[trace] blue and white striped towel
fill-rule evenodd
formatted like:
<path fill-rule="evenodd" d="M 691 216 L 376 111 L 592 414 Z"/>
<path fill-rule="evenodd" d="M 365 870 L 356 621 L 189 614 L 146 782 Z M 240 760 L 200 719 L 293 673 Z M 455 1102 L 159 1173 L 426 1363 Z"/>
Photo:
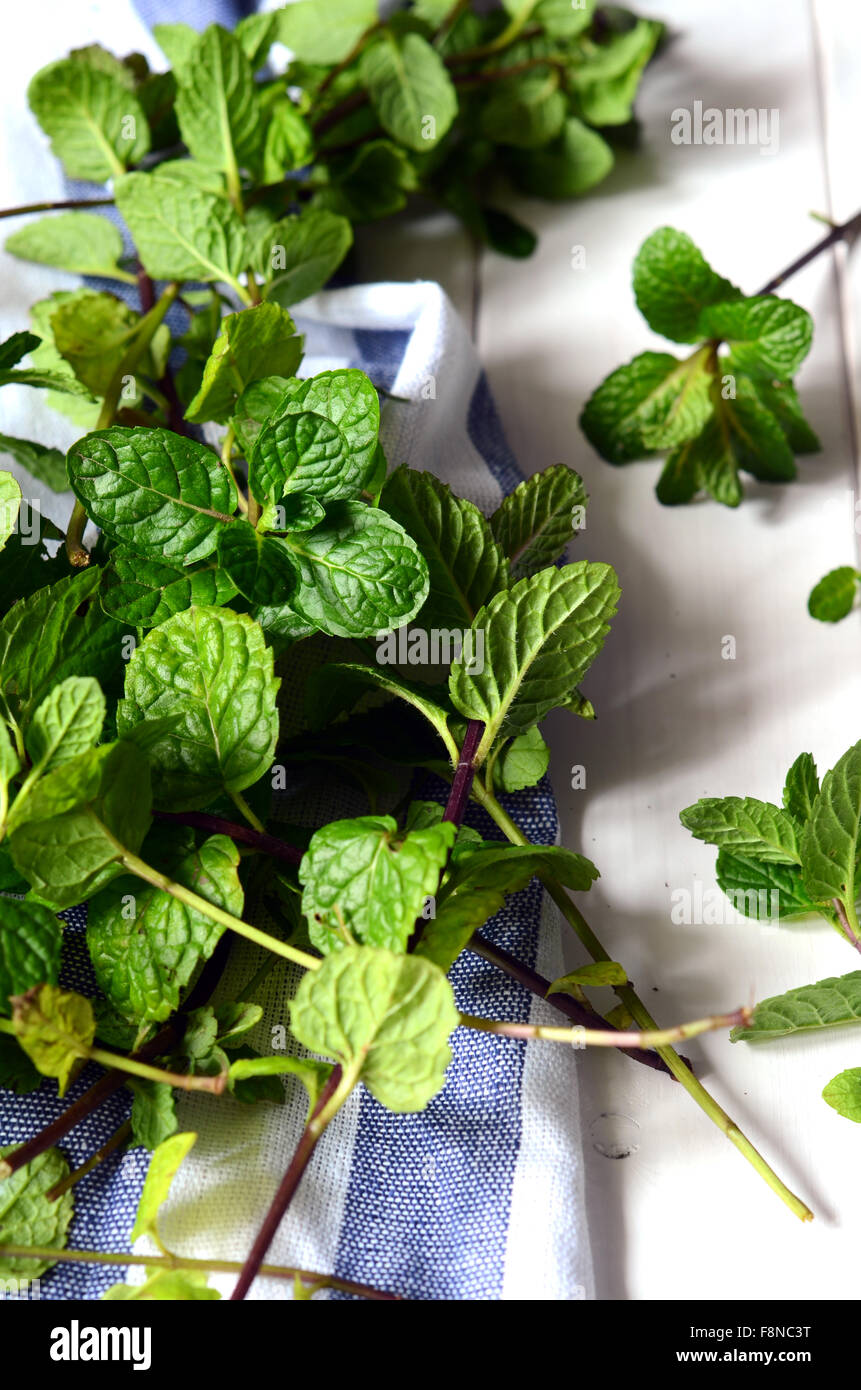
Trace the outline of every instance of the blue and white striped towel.
<path fill-rule="evenodd" d="M 446 1086 L 422 1115 L 392 1116 L 362 1090 L 354 1094 L 324 1135 L 268 1259 L 374 1284 L 417 1299 L 580 1299 L 593 1297 L 574 1050 L 524 1044 L 458 1030 Z M 354 287 L 321 293 L 302 305 L 296 316 L 308 341 L 303 373 L 353 364 L 408 403 L 385 404 L 382 439 L 389 459 L 432 471 L 488 511 L 521 479 L 464 326 L 439 286 L 422 282 Z M 302 1128 L 305 1103 L 291 1091 L 286 1106 L 240 1106 L 231 1099 L 188 1096 L 179 1105 L 181 1128 L 197 1130 L 199 1141 L 180 1171 L 162 1215 L 165 1243 L 187 1255 L 240 1259 L 246 1254 Z M 40 35 L 29 30 L 10 46 L 17 67 L 35 68 L 71 47 L 97 40 L 121 52 L 134 48 L 156 57 L 151 39 L 130 6 L 50 2 L 63 38 L 39 10 Z M 71 1246 L 125 1250 L 149 1156 L 138 1149 L 104 1163 L 78 1185 Z M 535 882 L 487 926 L 492 939 L 552 979 L 562 970 L 558 915 Z M 555 1013 L 479 958 L 465 952 L 451 974 L 461 1010 L 507 1019 L 554 1020 Z M 18 1142 L 33 1134 L 64 1107 L 50 1082 L 28 1098 L 0 1093 L 0 1143 Z M 32 391 L 1 400 L 3 431 L 68 444 L 75 435 L 48 413 Z M 0 275 L 18 311 L 2 315 L 6 332 L 25 326 L 26 305 L 60 284 L 64 277 L 2 257 Z M 14 160 L 3 197 L 9 205 L 34 196 L 28 152 L 51 180 L 40 197 L 60 196 L 40 152 L 43 141 L 18 111 Z M 75 1167 L 106 1139 L 128 1113 L 129 1097 L 122 1091 L 67 1137 L 62 1147 Z M 98 1298 L 123 1270 L 59 1265 L 40 1284 L 44 1298 Z M 552 792 L 547 782 L 508 800 L 509 811 L 536 842 L 555 843 L 559 829 Z M 265 981 L 265 1016 L 251 1042 L 270 1051 L 287 1019 L 290 978 L 277 965 Z M 85 988 L 89 974 L 81 934 L 85 913 L 77 908 L 70 917 L 68 981 Z M 259 963 L 259 954 L 241 944 L 233 952 L 218 997 L 240 990 Z M 170 13 L 198 25 L 227 17 L 225 6 L 208 5 Z M 284 1284 L 259 1278 L 250 1297 L 274 1300 L 288 1296 Z M 308 805 L 308 823 L 360 810 Z M 467 819 L 490 837 L 498 833 L 474 807 Z M 98 1073 L 91 1067 L 69 1094 L 73 1100 Z M 233 1276 L 213 1276 L 212 1285 L 229 1295 Z M 56 498 L 45 497 L 45 512 L 63 516 Z M 445 796 L 441 783 L 424 788 L 425 796 Z M 19 79 L 6 100 L 21 100 Z"/>

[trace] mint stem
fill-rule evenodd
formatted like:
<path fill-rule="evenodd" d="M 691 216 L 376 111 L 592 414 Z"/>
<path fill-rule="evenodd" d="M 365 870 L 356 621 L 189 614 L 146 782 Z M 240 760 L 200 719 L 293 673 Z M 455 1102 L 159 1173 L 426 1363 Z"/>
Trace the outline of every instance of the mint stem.
<path fill-rule="evenodd" d="M 833 898 L 832 904 L 838 919 L 841 929 L 847 940 L 855 949 L 861 952 L 861 940 L 850 922 L 845 906 L 839 898 Z"/>
<path fill-rule="evenodd" d="M 204 813 L 192 812 L 175 813 L 155 811 L 155 816 L 160 820 L 180 824 L 207 831 L 214 834 L 223 834 L 234 840 L 254 848 L 267 855 L 295 865 L 299 865 L 304 853 L 297 848 L 266 833 L 262 833 L 250 827 L 234 823 L 220 817 Z"/>
<path fill-rule="evenodd" d="M 851 241 L 861 230 L 861 210 L 849 220 L 832 228 L 828 234 L 757 291 L 757 296 L 765 296 L 771 294 L 790 277 L 794 275 L 822 253 L 841 240 Z"/>
<path fill-rule="evenodd" d="M 76 199 L 56 201 L 40 202 L 0 210 L 0 219 L 47 211 L 88 208 L 95 207 L 113 205 L 115 200 L 111 198 L 99 198 L 95 199 Z"/>

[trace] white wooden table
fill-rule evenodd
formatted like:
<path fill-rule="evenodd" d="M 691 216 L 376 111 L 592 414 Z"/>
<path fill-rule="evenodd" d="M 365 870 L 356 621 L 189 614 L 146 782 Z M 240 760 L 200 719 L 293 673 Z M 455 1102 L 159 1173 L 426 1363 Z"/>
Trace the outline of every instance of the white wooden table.
<path fill-rule="evenodd" d="M 476 263 L 463 236 L 443 217 L 364 238 L 362 278 L 437 278 L 470 320 L 511 444 L 527 473 L 563 460 L 583 473 L 592 501 L 576 556 L 611 562 L 619 572 L 624 598 L 607 647 L 584 684 L 599 713 L 594 726 L 562 715 L 550 722 L 554 777 L 566 844 L 592 856 L 603 874 L 587 902 L 589 919 L 663 1024 L 701 1016 L 859 967 L 857 955 L 826 926 L 673 926 L 670 917 L 672 890 L 714 887 L 714 850 L 695 841 L 679 824 L 678 811 L 703 795 L 748 794 L 779 801 L 784 771 L 803 748 L 812 750 L 822 772 L 861 735 L 861 644 L 855 617 L 833 630 L 807 617 L 806 597 L 815 580 L 838 563 L 857 563 L 848 490 L 856 488 L 857 447 L 851 429 L 849 330 L 861 324 L 861 250 L 849 278 L 844 255 L 821 257 L 784 289 L 816 316 L 815 345 L 800 377 L 800 394 L 825 450 L 802 461 L 800 482 L 778 489 L 749 483 L 747 500 L 735 514 L 712 503 L 670 510 L 655 500 L 656 463 L 612 469 L 597 457 L 576 427 L 581 405 L 607 371 L 644 349 L 662 347 L 639 316 L 630 289 L 630 261 L 644 236 L 665 223 L 687 230 L 719 271 L 752 292 L 822 235 L 809 210 L 845 219 L 860 206 L 857 143 L 861 11 L 849 3 L 796 0 L 662 0 L 637 7 L 666 21 L 676 37 L 646 76 L 638 106 L 643 128 L 642 153 L 621 158 L 610 180 L 582 202 L 553 205 L 523 201 L 520 214 L 542 237 L 534 258 L 521 264 L 487 253 Z M 616 1055 L 587 1054 L 581 1068 L 591 1230 L 600 1298 L 847 1298 L 861 1212 L 861 1128 L 837 1116 L 819 1097 L 834 1073 L 861 1062 L 860 1033 L 846 1028 L 831 1036 L 749 1047 L 712 1034 L 688 1048 L 706 1084 L 817 1214 L 812 1226 L 795 1220 L 677 1085 Z M 772 156 L 744 146 L 676 146 L 669 139 L 670 113 L 699 99 L 706 106 L 779 109 L 780 146 Z M 571 765 L 586 765 L 587 789 L 569 791 Z M 721 659 L 726 635 L 736 637 L 736 660 Z M 586 269 L 570 266 L 575 245 L 585 247 Z M 605 1157 L 615 1137 L 628 1158 Z"/>

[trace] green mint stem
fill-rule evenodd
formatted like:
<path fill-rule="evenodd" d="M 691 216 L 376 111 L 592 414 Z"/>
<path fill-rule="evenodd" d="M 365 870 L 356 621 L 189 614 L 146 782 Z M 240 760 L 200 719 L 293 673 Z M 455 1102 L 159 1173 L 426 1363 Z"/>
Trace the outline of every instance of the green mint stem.
<path fill-rule="evenodd" d="M 113 1071 L 118 1071 L 188 1091 L 197 1090 L 218 1094 L 224 1090 L 225 1076 L 203 1076 L 175 1073 L 153 1066 L 129 1056 L 97 1047 L 87 1047 L 81 1044 L 75 1050 L 82 1060 L 92 1061 Z M 0 1018 L 0 1034 L 17 1035 L 14 1024 L 9 1020 Z"/>
<path fill-rule="evenodd" d="M 187 906 L 261 947 L 307 969 L 319 969 L 320 960 L 265 933 L 209 902 L 184 886 L 171 880 L 133 854 L 127 852 L 122 855 L 122 863 L 129 871 L 160 890 L 167 892 Z"/>
<path fill-rule="evenodd" d="M 159 299 L 141 320 L 119 364 L 105 396 L 96 426 L 97 431 L 108 428 L 115 416 L 126 376 L 132 373 L 149 346 L 155 333 L 181 288 L 177 283 L 172 283 L 163 292 Z M 65 546 L 69 562 L 77 568 L 87 567 L 90 558 L 82 539 L 88 518 L 83 504 L 76 499 L 71 515 L 66 534 Z"/>
<path fill-rule="evenodd" d="M 247 514 L 248 508 L 248 503 L 244 493 L 238 483 L 232 464 L 232 454 L 235 437 L 235 433 L 232 425 L 228 425 L 222 445 L 221 452 L 221 461 L 235 488 L 240 509 L 243 513 Z"/>
<path fill-rule="evenodd" d="M 328 1124 L 343 1104 L 359 1078 L 363 1057 L 345 1071 L 339 1065 L 334 1068 L 318 1100 L 316 1107 L 301 1136 L 291 1161 L 262 1225 L 231 1296 L 231 1302 L 244 1300 L 296 1192 L 319 1139 Z"/>
<path fill-rule="evenodd" d="M 79 1167 L 68 1174 L 46 1193 L 47 1200 L 54 1201 L 73 1188 L 90 1172 L 114 1152 L 125 1145 L 132 1135 L 131 1120 L 125 1120 L 112 1136 Z"/>
<path fill-rule="evenodd" d="M 657 1048 L 710 1031 L 740 1026 L 748 1022 L 752 1011 L 747 1008 L 740 1008 L 729 1014 L 710 1017 L 664 1029 L 637 1031 L 600 1030 L 579 1026 L 568 1028 L 490 1020 L 477 1016 L 460 1014 L 460 1024 L 466 1027 L 515 1039 L 538 1040 L 567 1044 L 578 1048 L 586 1046 L 611 1047 L 637 1046 L 643 1048 Z"/>
<path fill-rule="evenodd" d="M 59 1250 L 49 1246 L 18 1246 L 2 1242 L 0 1246 L 5 1257 L 11 1259 L 35 1259 L 52 1262 L 126 1266 L 215 1273 L 232 1273 L 241 1271 L 242 1265 L 237 1261 L 187 1257 L 173 1254 L 157 1255 L 138 1255 L 121 1252 L 101 1252 L 66 1249 Z M 326 1287 L 376 1300 L 399 1301 L 400 1295 L 392 1294 L 364 1284 L 294 1267 L 262 1264 L 257 1272 L 262 1276 L 292 1280 L 298 1277 L 302 1282 L 320 1289 Z"/>
<path fill-rule="evenodd" d="M 830 247 L 843 240 L 851 240 L 861 232 L 861 210 L 847 221 L 832 228 L 828 234 L 757 291 L 757 297 L 771 294 L 782 284 Z"/>
<path fill-rule="evenodd" d="M 236 806 L 240 813 L 258 835 L 266 835 L 265 827 L 248 803 L 246 799 L 241 792 L 236 791 L 230 793 L 231 798 Z"/>
<path fill-rule="evenodd" d="M 714 1099 L 672 1047 L 662 1046 L 656 1050 L 671 1072 L 699 1106 L 731 1143 L 736 1147 L 770 1187 L 800 1220 L 813 1220 L 813 1212 L 782 1181 L 731 1118 Z M 549 877 L 542 881 L 549 894 L 573 928 L 594 961 L 611 961 L 610 957 L 585 919 L 562 886 Z M 477 778 L 473 787 L 473 794 L 510 841 L 515 844 L 524 845 L 530 843 L 496 800 Z M 614 990 L 636 1023 L 644 1030 L 656 1030 L 658 1025 L 630 985 L 616 985 Z"/>

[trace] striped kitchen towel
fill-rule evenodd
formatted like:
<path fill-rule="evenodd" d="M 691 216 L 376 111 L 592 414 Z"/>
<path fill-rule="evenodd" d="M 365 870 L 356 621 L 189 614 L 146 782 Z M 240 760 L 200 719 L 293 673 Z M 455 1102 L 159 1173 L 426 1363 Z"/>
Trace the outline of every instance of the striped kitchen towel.
<path fill-rule="evenodd" d="M 577 1053 L 458 1030 L 445 1088 L 422 1114 L 394 1116 L 360 1088 L 326 1131 L 268 1257 L 272 1262 L 328 1272 L 420 1299 L 579 1299 L 593 1297 L 578 1104 Z M 363 368 L 384 391 L 382 439 L 389 461 L 430 470 L 489 512 L 521 478 L 466 330 L 439 285 L 420 283 L 358 286 L 322 292 L 295 312 L 307 346 L 303 375 L 344 364 Z M 302 1129 L 305 1102 L 291 1087 L 285 1106 L 242 1106 L 230 1098 L 187 1096 L 179 1103 L 180 1127 L 200 1134 L 163 1210 L 163 1236 L 168 1246 L 190 1256 L 243 1259 Z M 106 1161 L 78 1185 L 70 1246 L 125 1251 L 149 1156 L 139 1148 Z M 15 62 L 34 69 L 74 45 L 97 40 L 122 52 L 135 48 L 156 57 L 151 38 L 130 6 L 51 2 L 39 8 L 39 41 L 21 43 Z M 487 925 L 488 936 L 551 979 L 562 972 L 558 915 L 535 881 Z M 451 974 L 460 1009 L 511 1020 L 550 1021 L 555 1013 L 480 958 L 465 952 Z M 37 1132 L 98 1074 L 91 1067 L 61 1103 L 51 1082 L 25 1098 L 0 1091 L 0 1143 L 18 1142 Z M 58 1266 L 41 1280 L 41 1297 L 94 1299 L 125 1274 L 121 1268 Z M 532 840 L 554 844 L 559 833 L 553 794 L 547 782 L 507 799 L 508 810 Z M 127 1114 L 131 1097 L 121 1091 L 64 1140 L 62 1148 L 76 1167 L 107 1139 Z M 293 981 L 288 967 L 274 966 L 256 997 L 266 1012 L 251 1043 L 268 1052 L 282 1035 Z M 7 433 L 72 442 L 35 393 L 19 392 L 1 428 Z M 23 306 L 59 285 L 64 277 L 2 257 L 0 275 Z M 68 913 L 66 981 L 84 990 L 92 984 L 82 936 L 85 908 Z M 237 943 L 216 997 L 235 997 L 261 962 L 252 948 Z M 310 790 L 301 804 L 306 825 L 363 810 L 362 803 L 333 805 Z M 227 5 L 173 5 L 169 17 L 202 25 L 216 18 L 229 22 Z M 17 113 L 16 165 L 28 159 L 27 139 L 39 161 L 43 141 Z M 290 1295 L 281 1282 L 258 1278 L 250 1297 L 275 1300 Z M 14 170 L 6 175 L 5 202 L 25 201 L 18 187 Z M 491 838 L 499 834 L 475 808 L 467 820 Z M 54 43 L 45 8 L 54 11 L 67 42 Z M 418 794 L 444 800 L 445 788 L 431 778 Z M 233 1276 L 213 1276 L 212 1284 L 228 1296 Z M 44 507 L 60 519 L 65 505 L 51 496 Z M 26 497 L 40 492 L 24 474 Z M 24 311 L 10 324 L 9 331 L 25 326 Z M 294 794 L 289 817 L 300 819 Z M 267 925 L 262 907 L 254 920 Z"/>

